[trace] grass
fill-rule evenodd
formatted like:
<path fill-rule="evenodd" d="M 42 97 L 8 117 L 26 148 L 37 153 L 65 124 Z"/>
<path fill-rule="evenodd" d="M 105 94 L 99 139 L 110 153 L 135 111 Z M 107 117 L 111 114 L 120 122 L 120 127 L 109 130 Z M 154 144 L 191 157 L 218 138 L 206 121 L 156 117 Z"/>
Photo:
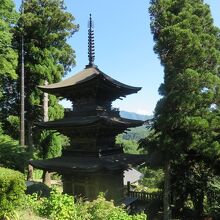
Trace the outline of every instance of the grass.
<path fill-rule="evenodd" d="M 19 219 L 26 220 L 48 220 L 47 218 L 43 218 L 35 215 L 32 211 L 28 210 L 22 210 L 24 211 L 20 211 L 18 212 L 19 218 Z"/>

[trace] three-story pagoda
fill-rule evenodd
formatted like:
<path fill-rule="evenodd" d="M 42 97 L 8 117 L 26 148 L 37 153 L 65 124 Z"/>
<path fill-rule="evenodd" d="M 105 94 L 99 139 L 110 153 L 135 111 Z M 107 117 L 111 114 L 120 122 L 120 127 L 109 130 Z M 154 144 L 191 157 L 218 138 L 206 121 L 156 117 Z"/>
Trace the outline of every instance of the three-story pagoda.
<path fill-rule="evenodd" d="M 118 109 L 112 108 L 112 101 L 133 93 L 136 93 L 142 88 L 129 86 L 117 81 L 105 74 L 94 65 L 94 46 L 92 22 L 90 15 L 89 38 L 89 63 L 84 70 L 73 76 L 63 81 L 45 86 L 38 86 L 44 92 L 68 99 L 73 103 L 73 107 L 71 111 L 66 112 L 63 119 L 53 121 L 38 123 L 39 128 L 51 130 L 56 130 L 70 138 L 70 147 L 62 152 L 62 156 L 52 159 L 29 161 L 34 167 L 51 172 L 56 172 L 62 175 L 63 187 L 63 191 L 69 194 L 82 196 L 91 200 L 97 197 L 100 192 L 105 192 L 108 199 L 113 199 L 117 202 L 123 199 L 123 171 L 131 167 L 143 163 L 145 159 L 143 155 L 125 154 L 122 147 L 115 143 L 115 137 L 128 128 L 139 126 L 143 124 L 143 121 L 126 119 L 120 117 Z"/>

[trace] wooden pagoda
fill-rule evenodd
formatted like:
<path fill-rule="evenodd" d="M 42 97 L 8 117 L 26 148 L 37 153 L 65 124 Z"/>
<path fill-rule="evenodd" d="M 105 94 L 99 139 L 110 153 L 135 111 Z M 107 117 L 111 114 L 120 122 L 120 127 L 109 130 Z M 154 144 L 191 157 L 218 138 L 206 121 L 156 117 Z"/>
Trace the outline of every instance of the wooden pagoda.
<path fill-rule="evenodd" d="M 66 112 L 63 119 L 53 121 L 38 123 L 37 125 L 41 128 L 51 130 L 56 130 L 70 138 L 70 147 L 62 152 L 62 156 L 56 158 L 44 160 L 35 160 L 30 162 L 34 167 L 51 172 L 56 172 L 62 175 L 63 187 L 63 191 L 69 194 L 82 196 L 91 200 L 97 197 L 100 192 L 105 192 L 108 199 L 113 199 L 117 202 L 123 199 L 123 172 L 130 167 L 138 165 L 144 162 L 145 158 L 143 155 L 124 154 L 122 146 L 115 144 L 115 137 L 128 128 L 139 126 L 143 124 L 143 121 L 121 118 L 119 114 L 119 110 L 112 108 L 112 101 L 130 94 L 138 92 L 141 88 L 129 86 L 117 81 L 105 74 L 94 65 L 94 47 L 92 25 L 91 17 L 90 16 L 89 39 L 89 63 L 84 70 L 69 78 L 58 83 L 52 84 L 45 86 L 38 86 L 44 92 L 68 99 L 73 103 L 73 107 L 71 111 Z"/>

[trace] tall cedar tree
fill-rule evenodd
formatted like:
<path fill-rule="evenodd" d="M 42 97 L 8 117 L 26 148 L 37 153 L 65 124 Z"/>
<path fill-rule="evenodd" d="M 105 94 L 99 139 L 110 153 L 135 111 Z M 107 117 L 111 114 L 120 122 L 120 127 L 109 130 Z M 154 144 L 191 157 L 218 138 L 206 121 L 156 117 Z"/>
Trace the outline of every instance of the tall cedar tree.
<path fill-rule="evenodd" d="M 181 155 L 189 155 L 194 154 L 217 159 L 220 154 L 219 129 L 220 119 L 219 115 L 220 85 L 219 73 L 220 71 L 220 40 L 219 29 L 214 26 L 209 7 L 200 0 L 151 0 L 151 5 L 149 10 L 151 19 L 151 28 L 155 43 L 154 50 L 158 55 L 164 70 L 164 81 L 159 88 L 159 92 L 162 97 L 158 102 L 155 111 L 155 116 L 153 124 L 153 128 L 155 132 L 154 136 L 145 143 L 155 148 L 148 147 L 151 152 L 151 158 L 158 156 L 164 161 L 165 180 L 164 189 L 164 220 L 170 219 L 170 206 L 169 202 L 170 192 L 170 167 L 173 161 L 181 157 Z M 203 210 L 199 210 L 201 215 Z"/>
<path fill-rule="evenodd" d="M 15 40 L 19 49 L 21 34 L 23 34 L 25 43 L 24 48 L 25 54 L 24 58 L 25 62 L 25 107 L 26 113 L 25 115 L 27 131 L 27 136 L 26 143 L 31 149 L 33 145 L 33 130 L 34 122 L 43 119 L 38 116 L 42 114 L 42 104 L 43 94 L 37 87 L 37 85 L 42 85 L 46 81 L 49 83 L 54 83 L 60 81 L 63 76 L 75 65 L 75 52 L 67 42 L 67 39 L 71 37 L 78 29 L 78 26 L 74 24 L 74 19 L 73 15 L 66 11 L 63 0 L 24 0 L 24 14 L 22 14 L 18 22 Z M 58 99 L 53 96 L 49 96 L 49 120 L 57 119 L 63 117 L 63 108 L 58 103 Z M 17 73 L 20 75 L 19 67 Z"/>
<path fill-rule="evenodd" d="M 19 51 L 21 50 L 21 35 L 23 34 L 25 42 L 24 46 L 25 56 L 25 99 L 26 145 L 28 145 L 30 151 L 33 151 L 33 145 L 42 147 L 40 143 L 47 141 L 48 144 L 41 149 L 40 155 L 44 158 L 59 155 L 61 150 L 61 141 L 62 137 L 58 134 L 50 131 L 41 133 L 35 130 L 33 133 L 34 122 L 43 120 L 43 93 L 36 87 L 46 82 L 53 83 L 60 81 L 63 76 L 75 65 L 75 53 L 67 41 L 78 29 L 78 25 L 74 25 L 74 18 L 71 14 L 67 12 L 62 0 L 24 0 L 24 14 L 20 16 L 17 24 L 14 28 L 14 37 L 13 46 Z M 18 140 L 19 134 L 20 90 L 20 75 L 21 63 L 18 64 L 17 71 L 18 79 L 2 77 L 4 98 L 0 99 L 1 113 L 0 117 L 7 134 Z M 55 96 L 49 95 L 49 120 L 57 119 L 63 117 L 63 107 L 58 104 L 58 100 Z M 10 75 L 15 75 L 16 66 L 14 65 Z M 19 53 L 19 61 L 21 61 L 21 54 Z M 8 63 L 8 68 L 10 71 L 10 66 Z"/>
<path fill-rule="evenodd" d="M 10 91 L 12 88 L 10 84 L 6 89 L 4 85 L 5 84 L 4 82 L 11 79 L 16 79 L 17 77 L 16 73 L 17 59 L 17 54 L 16 50 L 13 49 L 12 44 L 13 33 L 12 31 L 18 17 L 18 14 L 16 13 L 14 4 L 12 0 L 2 0 L 0 6 L 0 102 L 4 102 L 7 98 L 5 91 L 6 90 Z M 2 118 L 2 105 L 0 105 L 0 118 Z"/>

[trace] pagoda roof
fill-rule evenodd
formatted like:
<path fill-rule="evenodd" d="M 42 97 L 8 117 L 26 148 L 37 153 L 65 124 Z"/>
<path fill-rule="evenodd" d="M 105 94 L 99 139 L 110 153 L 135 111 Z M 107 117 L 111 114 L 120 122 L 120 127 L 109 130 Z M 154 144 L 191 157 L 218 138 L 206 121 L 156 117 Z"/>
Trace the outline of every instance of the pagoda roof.
<path fill-rule="evenodd" d="M 30 160 L 32 161 L 28 162 L 36 168 L 49 171 L 50 172 L 56 172 L 62 174 L 70 174 L 76 172 L 85 172 L 90 173 L 105 170 L 115 171 L 116 170 L 127 169 L 133 166 L 136 166 L 144 163 L 147 159 L 146 155 L 142 155 L 128 154 L 120 153 L 122 154 L 111 155 L 99 157 L 89 157 L 83 156 L 79 157 L 67 156 L 63 156 L 51 159 L 43 160 Z"/>
<path fill-rule="evenodd" d="M 35 124 L 39 127 L 50 129 L 54 129 L 70 127 L 75 127 L 88 126 L 93 125 L 99 123 L 110 125 L 114 125 L 126 127 L 135 127 L 143 125 L 143 121 L 139 120 L 135 120 L 118 117 L 106 116 L 79 116 L 75 117 L 67 117 L 58 120 L 45 122 L 37 123 Z"/>
<path fill-rule="evenodd" d="M 69 94 L 67 92 L 72 93 L 74 88 L 76 89 L 78 88 L 79 89 L 87 83 L 90 82 L 97 80 L 95 79 L 99 79 L 105 84 L 109 84 L 112 88 L 116 88 L 121 95 L 126 95 L 138 92 L 141 88 L 142 87 L 135 87 L 124 84 L 112 78 L 101 71 L 95 66 L 91 66 L 93 67 L 88 67 L 76 74 L 71 77 L 57 83 L 47 85 L 43 86 L 38 86 L 42 91 L 59 96 L 65 97 Z"/>

